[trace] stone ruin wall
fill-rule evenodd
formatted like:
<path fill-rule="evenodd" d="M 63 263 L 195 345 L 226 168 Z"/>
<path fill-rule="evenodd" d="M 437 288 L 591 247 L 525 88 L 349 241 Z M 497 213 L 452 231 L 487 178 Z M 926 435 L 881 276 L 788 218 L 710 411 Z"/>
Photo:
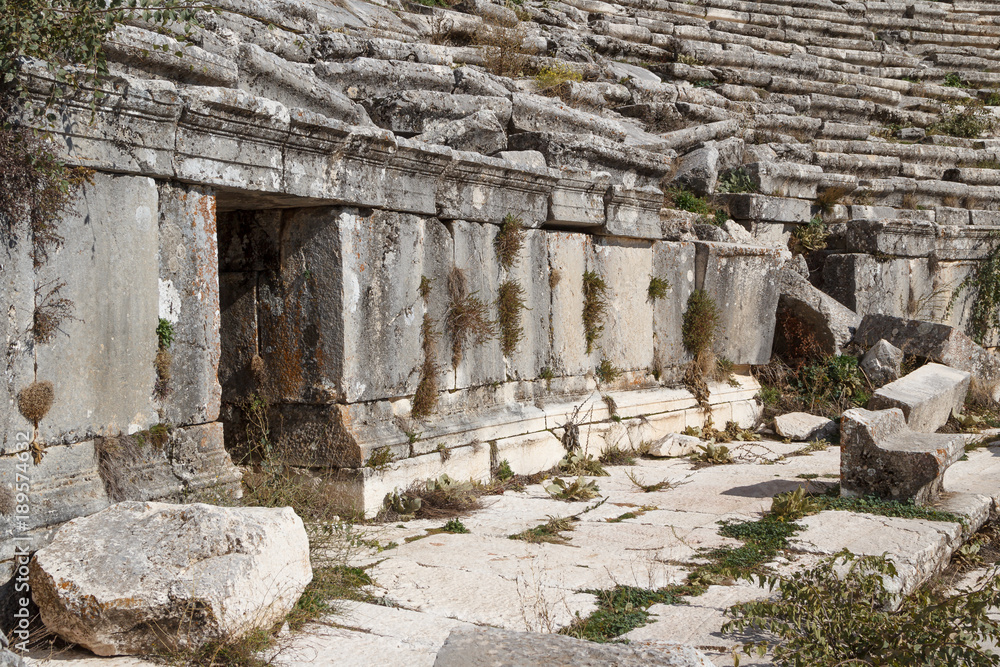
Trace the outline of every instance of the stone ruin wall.
<path fill-rule="evenodd" d="M 967 325 L 971 296 L 948 308 L 954 288 L 989 252 L 1000 214 L 994 170 L 974 166 L 1000 157 L 996 141 L 930 137 L 923 143 L 885 140 L 878 127 L 893 123 L 923 131 L 939 119 L 946 101 L 967 101 L 972 93 L 938 85 L 946 69 L 983 59 L 975 86 L 1000 84 L 992 68 L 1000 14 L 978 3 L 845 3 L 809 0 L 777 5 L 719 0 L 695 4 L 579 1 L 527 8 L 522 48 L 537 65 L 571 61 L 585 77 L 565 84 L 569 105 L 487 72 L 483 47 L 434 43 L 442 34 L 474 36 L 483 25 L 509 25 L 509 9 L 477 0 L 450 10 L 407 4 L 393 12 L 368 4 L 255 4 L 245 17 L 213 18 L 180 59 L 147 49 L 170 38 L 132 26 L 122 28 L 109 48 L 115 73 L 91 123 L 91 91 L 82 91 L 50 130 L 70 162 L 96 170 L 61 230 L 66 245 L 36 270 L 26 237 L 5 248 L 0 288 L 9 315 L 2 323 L 8 347 L 1 420 L 0 484 L 15 475 L 14 434 L 32 429 L 15 407 L 16 391 L 36 379 L 53 381 L 57 402 L 38 427 L 46 455 L 32 470 L 32 547 L 44 545 L 57 525 L 113 503 L 98 469 L 102 441 L 171 423 L 171 441 L 129 463 L 133 497 L 186 500 L 237 493 L 239 474 L 226 452 L 248 433 L 243 406 L 253 392 L 269 396 L 271 439 L 294 466 L 332 472 L 346 500 L 371 515 L 391 490 L 443 474 L 484 480 L 504 458 L 518 474 L 548 469 L 564 455 L 561 428 L 571 420 L 584 422 L 582 441 L 595 453 L 608 444 L 634 444 L 704 422 L 707 414 L 680 381 L 690 358 L 681 344 L 681 320 L 689 293 L 704 288 L 721 307 L 717 354 L 736 364 L 738 385 L 712 384 L 709 402 L 715 424 L 757 420 L 756 384 L 746 370 L 770 359 L 779 287 L 791 231 L 819 214 L 833 232 L 826 250 L 809 255 L 809 281 L 858 314 L 883 313 Z M 513 278 L 525 289 L 524 336 L 511 356 L 494 340 L 470 346 L 454 369 L 446 320 L 448 276 L 461 268 L 472 292 L 492 306 L 500 281 Z M 417 421 L 409 414 L 424 362 L 422 326 L 426 313 L 437 326 L 438 410 Z M 51 345 L 34 344 L 26 337 L 35 311 L 58 282 L 76 308 Z M 700 216 L 672 209 L 666 190 L 680 181 L 711 196 L 740 226 L 706 229 Z M 610 305 L 602 336 L 588 355 L 581 315 L 585 271 L 605 277 Z M 506 215 L 518 215 L 529 229 L 515 267 L 498 264 L 494 240 Z M 175 325 L 170 394 L 155 397 L 158 318 Z M 718 174 L 742 166 L 759 193 L 718 194 Z M 670 281 L 669 297 L 651 301 L 646 291 L 653 275 Z M 614 382 L 597 382 L 595 370 L 604 359 L 624 372 Z M 821 210 L 815 199 L 831 187 L 844 190 L 842 200 Z M 365 464 L 385 446 L 395 460 L 386 471 Z M 53 85 L 38 67 L 29 80 L 39 98 Z M 12 544 L 1 541 L 0 563 L 11 563 Z M 918 85 L 904 79 L 917 70 L 927 79 Z"/>

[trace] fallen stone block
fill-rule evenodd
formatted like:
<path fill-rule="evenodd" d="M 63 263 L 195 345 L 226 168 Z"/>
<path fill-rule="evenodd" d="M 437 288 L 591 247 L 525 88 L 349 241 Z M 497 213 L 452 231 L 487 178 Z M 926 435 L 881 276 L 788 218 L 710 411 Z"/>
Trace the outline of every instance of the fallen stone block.
<path fill-rule="evenodd" d="M 873 495 L 888 500 L 912 500 L 917 504 L 926 504 L 942 490 L 944 472 L 964 454 L 964 437 L 960 435 L 916 433 L 907 427 L 902 410 L 898 408 L 876 411 L 857 408 L 844 412 L 841 422 L 841 496 L 852 497 Z"/>
<path fill-rule="evenodd" d="M 909 374 L 876 390 L 868 404 L 870 410 L 881 410 L 891 408 L 900 408 L 905 416 L 907 424 L 912 430 L 922 432 L 934 432 L 945 424 L 953 411 L 961 412 L 971 379 L 971 373 L 930 362 Z"/>
<path fill-rule="evenodd" d="M 868 350 L 861 361 L 860 366 L 864 373 L 873 384 L 881 386 L 899 379 L 901 372 L 901 368 L 904 352 L 884 339 L 880 339 L 877 343 Z"/>
<path fill-rule="evenodd" d="M 506 148 L 507 138 L 502 125 L 494 112 L 488 109 L 483 109 L 464 118 L 453 120 L 438 121 L 426 124 L 424 131 L 413 139 L 428 143 L 446 145 L 457 150 L 474 152 L 486 155 L 492 155 Z"/>
<path fill-rule="evenodd" d="M 795 412 L 775 417 L 775 430 L 783 437 L 800 442 L 823 439 L 828 439 L 837 433 L 838 427 L 836 421 L 802 412 Z"/>
<path fill-rule="evenodd" d="M 705 443 L 698 437 L 674 433 L 667 435 L 651 445 L 648 454 L 655 457 L 676 457 L 688 455 L 696 451 L 699 446 Z"/>
<path fill-rule="evenodd" d="M 715 189 L 719 175 L 718 167 L 719 152 L 712 141 L 706 145 L 683 156 L 678 159 L 678 172 L 674 180 L 684 186 L 691 189 L 700 194 L 712 193 Z"/>
<path fill-rule="evenodd" d="M 291 508 L 229 508 L 202 504 L 174 505 L 158 503 L 123 502 L 90 516 L 73 520 L 60 528 L 51 544 L 35 553 L 30 565 L 30 586 L 45 626 L 66 640 L 81 645 L 99 655 L 139 654 L 198 647 L 210 641 L 238 637 L 256 628 L 268 628 L 285 617 L 312 578 L 308 539 L 301 520 Z"/>
<path fill-rule="evenodd" d="M 862 319 L 859 315 L 814 286 L 791 266 L 786 266 L 780 271 L 778 283 L 780 293 L 777 311 L 778 317 L 792 317 L 813 333 L 822 353 L 828 355 L 839 355 L 851 340 Z M 783 339 L 783 333 L 779 326 L 777 343 L 779 348 L 788 344 Z"/>
<path fill-rule="evenodd" d="M 1000 400 L 1000 359 L 993 353 L 978 345 L 967 335 L 958 328 L 945 324 L 913 320 L 881 314 L 864 316 L 855 335 L 855 342 L 863 346 L 874 346 L 879 340 L 884 339 L 902 350 L 906 354 L 910 354 L 971 373 L 984 385 L 994 401 Z"/>
<path fill-rule="evenodd" d="M 508 665 L 522 667 L 544 667 L 550 665 L 577 665 L 583 667 L 594 665 L 615 665 L 619 667 L 709 667 L 713 665 L 704 654 L 690 646 L 665 642 L 626 645 L 616 644 L 598 644 L 562 635 L 519 632 L 486 627 L 454 629 L 435 658 L 434 667 L 499 667 Z"/>

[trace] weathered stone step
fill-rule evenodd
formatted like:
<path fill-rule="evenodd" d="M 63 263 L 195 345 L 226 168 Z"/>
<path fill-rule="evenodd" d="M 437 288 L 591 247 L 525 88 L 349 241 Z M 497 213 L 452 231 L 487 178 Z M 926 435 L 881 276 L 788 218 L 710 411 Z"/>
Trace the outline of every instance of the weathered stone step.
<path fill-rule="evenodd" d="M 883 410 L 896 407 L 902 410 L 909 428 L 915 431 L 933 433 L 947 422 L 953 411 L 961 413 L 971 378 L 970 373 L 939 364 L 929 363 L 901 378 L 876 390 L 868 404 L 869 410 Z"/>

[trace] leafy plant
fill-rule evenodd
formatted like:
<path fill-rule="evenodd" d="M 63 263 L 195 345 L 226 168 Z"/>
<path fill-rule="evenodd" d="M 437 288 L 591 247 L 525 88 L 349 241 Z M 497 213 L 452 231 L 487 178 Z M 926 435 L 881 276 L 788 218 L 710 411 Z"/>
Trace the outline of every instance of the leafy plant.
<path fill-rule="evenodd" d="M 633 465 L 635 462 L 635 452 L 630 450 L 623 449 L 616 445 L 610 445 L 603 449 L 599 457 L 599 461 L 605 465 L 614 466 Z"/>
<path fill-rule="evenodd" d="M 603 278 L 593 271 L 586 271 L 583 275 L 583 290 L 584 302 L 582 315 L 584 327 L 587 354 L 591 354 L 595 342 L 600 338 L 604 329 L 603 320 L 607 304 L 607 295 L 608 287 Z"/>
<path fill-rule="evenodd" d="M 581 72 L 565 63 L 560 62 L 550 66 L 543 66 L 533 78 L 543 93 L 559 86 L 565 82 L 570 81 L 582 81 L 583 77 Z"/>
<path fill-rule="evenodd" d="M 551 483 L 543 485 L 544 490 L 551 496 L 557 499 L 569 501 L 583 501 L 592 499 L 598 497 L 600 492 L 599 488 L 595 482 L 591 480 L 586 480 L 582 477 L 578 477 L 577 479 L 569 483 L 559 478 L 554 479 Z"/>
<path fill-rule="evenodd" d="M 949 109 L 942 114 L 941 120 L 931 126 L 928 131 L 932 134 L 942 134 L 956 137 L 973 139 L 978 138 L 985 132 L 992 130 L 996 124 L 996 120 L 981 101 L 969 101 L 963 106 L 954 103 L 950 104 Z"/>
<path fill-rule="evenodd" d="M 962 293 L 970 288 L 973 292 L 971 311 L 966 326 L 969 336 L 982 346 L 990 332 L 1000 328 L 1000 246 L 997 242 L 999 236 L 994 233 L 989 236 L 994 245 L 987 257 L 975 263 L 970 273 L 965 277 L 952 294 L 948 308 L 949 313 Z"/>
<path fill-rule="evenodd" d="M 709 216 L 714 214 L 714 209 L 708 204 L 706 200 L 683 188 L 676 188 L 668 192 L 668 194 L 674 206 L 678 209 L 698 214 Z"/>
<path fill-rule="evenodd" d="M 692 459 L 699 462 L 711 465 L 717 465 L 734 463 L 730 449 L 726 446 L 709 442 L 704 445 L 698 445 L 699 453 L 692 454 Z"/>
<path fill-rule="evenodd" d="M 395 490 L 386 496 L 383 502 L 383 507 L 402 518 L 411 518 L 421 509 L 422 503 L 421 498 L 412 498 Z"/>
<path fill-rule="evenodd" d="M 548 522 L 513 535 L 508 536 L 508 539 L 525 541 L 531 543 L 550 543 L 563 544 L 567 543 L 570 539 L 560 534 L 563 532 L 568 532 L 573 530 L 572 524 L 575 519 L 570 517 L 560 518 L 550 516 Z"/>
<path fill-rule="evenodd" d="M 469 533 L 469 529 L 458 519 L 454 518 L 445 523 L 445 524 L 441 530 L 448 533 L 460 534 Z"/>
<path fill-rule="evenodd" d="M 942 86 L 958 88 L 966 88 L 967 84 L 961 77 L 959 73 L 955 72 L 951 72 L 946 75 Z"/>
<path fill-rule="evenodd" d="M 592 589 L 581 591 L 596 596 L 598 609 L 586 618 L 578 619 L 569 626 L 558 631 L 562 634 L 600 643 L 608 642 L 646 624 L 649 617 L 648 608 L 655 604 L 686 604 L 682 596 L 690 594 L 690 588 L 674 586 L 653 590 L 623 585 L 619 585 L 609 590 L 596 590 Z"/>
<path fill-rule="evenodd" d="M 600 382 L 605 384 L 613 382 L 621 376 L 622 371 L 611 363 L 608 359 L 603 358 L 595 371 L 595 375 Z"/>
<path fill-rule="evenodd" d="M 610 474 L 602 467 L 601 463 L 590 455 L 578 450 L 569 453 L 559 462 L 558 467 L 561 472 L 571 475 L 606 476 Z"/>
<path fill-rule="evenodd" d="M 694 290 L 689 297 L 682 324 L 682 341 L 686 350 L 697 358 L 710 351 L 713 344 L 718 327 L 719 313 L 714 300 L 705 290 Z"/>
<path fill-rule="evenodd" d="M 650 301 L 654 302 L 658 299 L 666 298 L 671 288 L 671 284 L 667 279 L 656 276 L 650 277 L 650 282 L 647 291 L 647 296 Z"/>
<path fill-rule="evenodd" d="M 778 521 L 788 522 L 797 520 L 807 515 L 820 511 L 821 506 L 815 499 L 806 495 L 805 486 L 799 486 L 795 490 L 778 494 L 773 497 L 769 515 Z"/>
<path fill-rule="evenodd" d="M 920 519 L 931 521 L 949 522 L 958 523 L 964 525 L 968 523 L 966 519 L 950 512 L 915 505 L 912 500 L 906 501 L 887 500 L 872 496 L 866 497 L 847 497 L 823 495 L 814 498 L 821 510 L 828 510 L 847 511 L 872 514 L 881 516 Z"/>
<path fill-rule="evenodd" d="M 370 453 L 364 465 L 379 471 L 386 471 L 390 466 L 394 459 L 392 452 L 389 446 L 383 446 L 375 449 Z"/>
<path fill-rule="evenodd" d="M 758 192 L 758 188 L 744 168 L 738 168 L 729 171 L 720 177 L 716 189 L 718 193 L 754 193 Z"/>
<path fill-rule="evenodd" d="M 506 481 L 514 477 L 514 474 L 511 468 L 508 460 L 504 459 L 499 464 L 496 471 L 496 478 L 501 481 Z"/>
<path fill-rule="evenodd" d="M 796 226 L 791 235 L 790 243 L 794 252 L 801 253 L 825 249 L 829 235 L 829 231 L 820 217 L 813 217 L 809 223 Z"/>
<path fill-rule="evenodd" d="M 752 576 L 745 577 L 778 592 L 778 597 L 738 604 L 727 612 L 733 618 L 723 626 L 723 633 L 749 632 L 765 636 L 762 641 L 742 646 L 746 655 L 772 653 L 777 664 L 799 667 L 834 667 L 840 665 L 864 665 L 892 667 L 950 665 L 972 667 L 1000 665 L 1000 657 L 981 646 L 985 643 L 1000 641 L 1000 623 L 988 616 L 988 610 L 1000 603 L 1000 574 L 993 570 L 975 586 L 936 601 L 925 590 L 904 599 L 896 609 L 897 595 L 885 583 L 898 574 L 895 566 L 887 556 L 856 556 L 844 550 L 810 569 L 787 576 Z"/>
<path fill-rule="evenodd" d="M 161 349 L 169 349 L 175 337 L 174 329 L 172 324 L 168 319 L 160 318 L 156 329 L 156 333 L 158 340 L 158 344 Z"/>

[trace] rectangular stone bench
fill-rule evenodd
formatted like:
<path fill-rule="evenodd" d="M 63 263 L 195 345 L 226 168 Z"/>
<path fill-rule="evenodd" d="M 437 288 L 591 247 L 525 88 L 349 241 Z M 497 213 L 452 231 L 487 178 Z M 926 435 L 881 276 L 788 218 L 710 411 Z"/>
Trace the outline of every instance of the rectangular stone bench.
<path fill-rule="evenodd" d="M 883 499 L 903 501 L 912 500 L 919 505 L 926 504 L 942 491 L 944 472 L 964 454 L 964 437 L 956 434 L 916 433 L 907 427 L 902 410 L 894 408 L 888 410 L 872 411 L 858 408 L 844 411 L 841 421 L 841 495 L 847 497 L 866 496 L 873 495 Z"/>
<path fill-rule="evenodd" d="M 897 407 L 901 410 L 910 429 L 921 432 L 934 432 L 947 422 L 953 410 L 961 412 L 971 380 L 971 373 L 935 363 L 929 363 L 903 377 L 876 390 L 868 404 L 868 409 L 879 410 Z"/>

